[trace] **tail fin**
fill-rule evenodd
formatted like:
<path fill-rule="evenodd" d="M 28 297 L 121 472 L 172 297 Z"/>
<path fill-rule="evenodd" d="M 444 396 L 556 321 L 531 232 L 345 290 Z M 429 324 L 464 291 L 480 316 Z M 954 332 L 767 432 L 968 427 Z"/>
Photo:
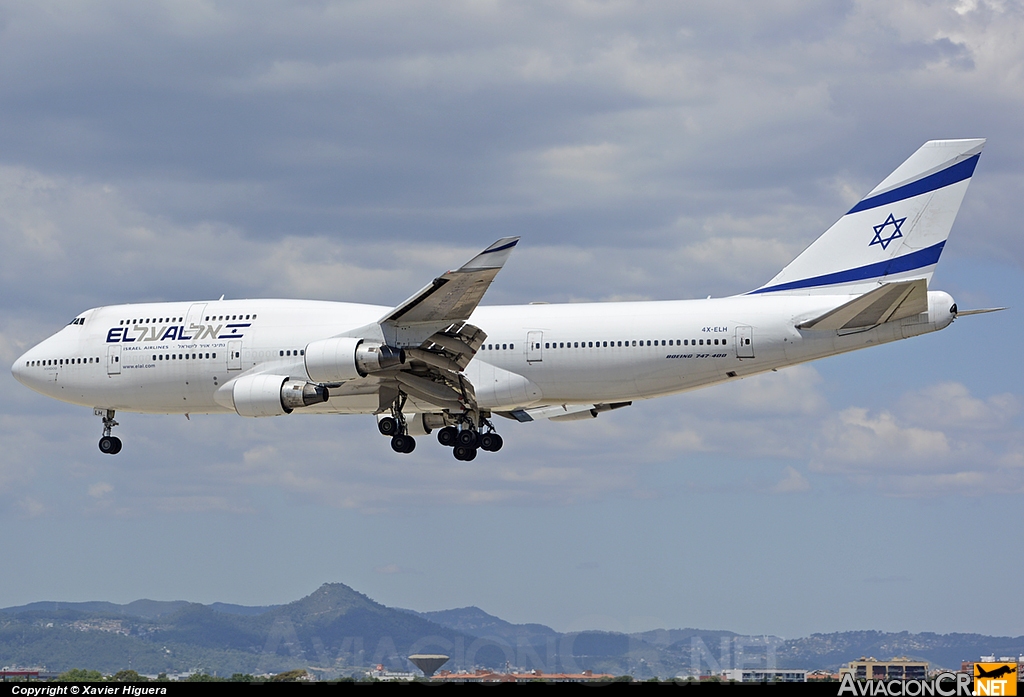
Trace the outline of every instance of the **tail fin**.
<path fill-rule="evenodd" d="M 985 139 L 932 140 L 926 143 L 769 282 L 751 293 L 818 294 L 859 294 L 869 291 L 880 283 L 916 279 L 930 280 L 968 186 L 985 143 Z"/>

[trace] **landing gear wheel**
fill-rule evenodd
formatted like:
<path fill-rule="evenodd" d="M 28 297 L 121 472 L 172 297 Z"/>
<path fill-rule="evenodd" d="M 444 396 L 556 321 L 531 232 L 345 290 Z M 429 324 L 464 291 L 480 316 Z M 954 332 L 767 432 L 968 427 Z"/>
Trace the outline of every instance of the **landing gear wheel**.
<path fill-rule="evenodd" d="M 470 448 L 476 448 L 478 444 L 478 435 L 476 431 L 465 429 L 458 433 L 457 440 L 457 444 Z"/>
<path fill-rule="evenodd" d="M 114 419 L 115 411 L 111 409 L 94 408 L 94 415 L 102 417 L 103 429 L 103 434 L 99 442 L 99 447 L 100 451 L 106 454 L 116 454 L 121 451 L 122 447 L 121 440 L 111 434 L 113 428 L 118 425 L 117 421 Z"/>
<path fill-rule="evenodd" d="M 399 433 L 399 422 L 393 417 L 389 416 L 380 419 L 378 422 L 378 428 L 380 433 L 385 436 L 393 436 Z"/>
<path fill-rule="evenodd" d="M 110 436 L 103 436 L 99 442 L 99 447 L 100 451 L 106 454 L 117 454 L 122 449 L 122 444 L 119 438 Z"/>
<path fill-rule="evenodd" d="M 501 449 L 503 442 L 501 436 L 496 433 L 486 433 L 479 436 L 480 449 L 490 452 L 496 452 Z"/>
<path fill-rule="evenodd" d="M 477 455 L 477 448 L 461 445 L 456 445 L 453 450 L 454 457 L 458 460 L 463 461 L 471 461 L 475 459 Z"/>
<path fill-rule="evenodd" d="M 399 434 L 392 437 L 391 442 L 391 446 L 394 451 L 400 453 L 410 453 L 414 450 L 416 445 L 414 437 Z"/>
<path fill-rule="evenodd" d="M 439 430 L 437 437 L 438 442 L 442 445 L 448 447 L 452 447 L 457 443 L 458 431 L 455 427 L 448 426 Z"/>

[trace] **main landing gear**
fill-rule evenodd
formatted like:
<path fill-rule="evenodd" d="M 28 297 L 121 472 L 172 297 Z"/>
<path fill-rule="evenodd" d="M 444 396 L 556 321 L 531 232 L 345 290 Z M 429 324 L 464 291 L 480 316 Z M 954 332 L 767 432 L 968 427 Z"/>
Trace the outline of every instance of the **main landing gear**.
<path fill-rule="evenodd" d="M 445 426 L 438 431 L 437 438 L 439 443 L 452 448 L 454 457 L 461 461 L 471 461 L 476 458 L 478 450 L 496 452 L 503 447 L 503 439 L 496 432 L 492 423 L 477 412 L 469 412 L 458 416 L 456 425 Z M 378 421 L 378 429 L 383 436 L 390 437 L 392 450 L 399 453 L 411 453 L 416 447 L 415 439 L 409 433 L 409 428 L 402 411 L 407 397 L 401 392 L 391 407 L 391 415 L 380 417 Z"/>
<path fill-rule="evenodd" d="M 102 417 L 103 427 L 103 436 L 99 441 L 98 447 L 102 453 L 114 455 L 120 452 L 122 448 L 122 443 L 120 439 L 111 435 L 112 428 L 119 424 L 114 420 L 115 411 L 111 409 L 106 410 L 96 409 L 94 413 Z"/>
<path fill-rule="evenodd" d="M 447 426 L 439 430 L 437 438 L 440 444 L 453 448 L 453 454 L 456 459 L 462 461 L 471 461 L 476 458 L 478 449 L 490 452 L 495 452 L 501 449 L 504 440 L 495 432 L 492 424 L 486 419 L 480 418 L 480 426 L 486 427 L 487 431 L 483 432 L 474 424 L 472 420 L 464 416 L 459 424 L 460 429 L 455 426 Z"/>
<path fill-rule="evenodd" d="M 416 446 L 415 439 L 408 434 L 408 426 L 402 411 L 407 398 L 404 394 L 400 394 L 391 407 L 392 415 L 378 419 L 378 429 L 382 435 L 391 437 L 391 446 L 394 451 L 400 453 L 412 453 Z"/>

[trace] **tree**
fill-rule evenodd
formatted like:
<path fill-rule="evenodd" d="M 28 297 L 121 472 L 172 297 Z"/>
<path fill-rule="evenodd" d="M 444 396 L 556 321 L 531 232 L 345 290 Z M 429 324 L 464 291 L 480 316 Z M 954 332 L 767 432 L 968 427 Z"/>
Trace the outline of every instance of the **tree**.
<path fill-rule="evenodd" d="M 56 681 L 67 682 L 100 682 L 104 680 L 103 676 L 99 671 L 75 668 L 59 675 Z"/>
<path fill-rule="evenodd" d="M 129 669 L 125 670 L 121 670 L 110 678 L 109 681 L 116 682 L 141 682 L 148 681 L 148 678 L 140 675 L 134 670 Z"/>

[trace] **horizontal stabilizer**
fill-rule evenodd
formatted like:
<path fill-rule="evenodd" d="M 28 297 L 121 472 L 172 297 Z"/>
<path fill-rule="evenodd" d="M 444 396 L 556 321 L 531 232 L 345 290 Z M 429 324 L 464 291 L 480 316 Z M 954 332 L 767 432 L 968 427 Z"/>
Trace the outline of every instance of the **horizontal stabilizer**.
<path fill-rule="evenodd" d="M 835 330 L 866 328 L 916 315 L 928 311 L 927 284 L 923 278 L 910 281 L 884 284 L 816 318 L 798 323 L 797 328 L 801 329 L 830 331 Z"/>
<path fill-rule="evenodd" d="M 998 307 L 996 308 L 989 308 L 969 310 L 957 310 L 957 317 L 990 313 L 993 312 L 1002 311 L 1008 309 L 1007 307 Z"/>

